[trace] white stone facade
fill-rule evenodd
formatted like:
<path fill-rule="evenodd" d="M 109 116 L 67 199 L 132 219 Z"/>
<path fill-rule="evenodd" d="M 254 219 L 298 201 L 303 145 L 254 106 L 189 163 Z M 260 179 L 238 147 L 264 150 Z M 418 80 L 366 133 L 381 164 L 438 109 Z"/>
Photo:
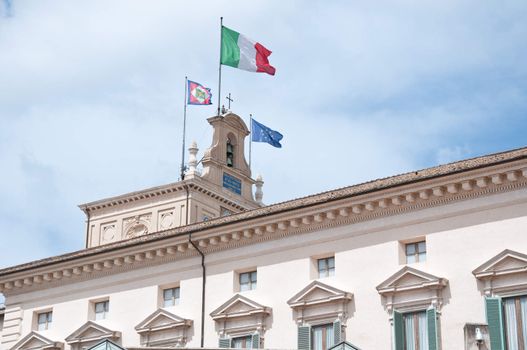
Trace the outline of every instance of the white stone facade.
<path fill-rule="evenodd" d="M 0 271 L 0 289 L 6 296 L 6 309 L 0 349 L 54 348 L 81 349 L 101 339 L 109 338 L 128 348 L 155 346 L 199 347 L 203 335 L 204 347 L 218 347 L 223 339 L 245 337 L 255 346 L 273 349 L 298 349 L 301 327 L 329 324 L 340 329 L 339 339 L 348 341 L 362 349 L 396 349 L 394 334 L 394 313 L 433 310 L 438 332 L 436 349 L 478 349 L 467 331 L 474 324 L 484 332 L 483 347 L 491 348 L 486 328 L 485 297 L 527 295 L 527 148 L 420 171 L 304 198 L 240 213 L 157 232 L 159 226 L 149 226 L 165 207 L 158 203 L 150 203 L 157 212 L 148 218 L 130 206 L 131 214 L 117 213 L 123 225 L 141 224 L 150 228 L 136 237 L 105 244 L 92 243 L 93 248 Z M 425 241 L 426 261 L 406 263 L 406 244 Z M 328 277 L 319 278 L 317 260 L 334 258 L 334 269 Z M 248 290 L 241 291 L 240 274 L 257 272 L 257 283 Z M 37 314 L 52 311 L 53 319 L 47 330 L 37 331 Z M 163 289 L 178 288 L 179 297 L 173 306 L 164 307 Z M 206 275 L 203 334 L 202 328 L 202 259 L 197 249 L 203 252 Z M 97 319 L 95 304 L 107 301 L 109 306 L 104 319 Z"/>

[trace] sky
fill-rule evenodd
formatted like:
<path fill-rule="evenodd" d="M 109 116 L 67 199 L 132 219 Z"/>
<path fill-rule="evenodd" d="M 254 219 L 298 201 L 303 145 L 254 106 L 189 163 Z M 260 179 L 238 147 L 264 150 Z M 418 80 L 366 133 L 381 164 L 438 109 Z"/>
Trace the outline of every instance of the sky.
<path fill-rule="evenodd" d="M 81 249 L 84 245 L 85 217 L 76 205 L 178 180 L 180 159 L 185 76 L 212 89 L 214 103 L 218 97 L 219 17 L 224 16 L 224 25 L 255 39 L 273 52 L 269 59 L 277 71 L 275 77 L 223 67 L 222 105 L 228 92 L 233 95 L 232 111 L 248 121 L 250 116 L 285 135 L 280 150 L 263 143 L 253 143 L 252 172 L 264 177 L 264 203 L 271 204 L 353 184 L 467 158 L 527 146 L 527 2 L 523 0 L 502 2 L 456 1 L 253 1 L 93 0 L 87 1 L 53 0 L 3 0 L 0 9 L 0 268 Z M 187 140 L 196 140 L 200 156 L 210 144 L 212 130 L 205 119 L 215 114 L 215 106 L 189 106 Z"/>

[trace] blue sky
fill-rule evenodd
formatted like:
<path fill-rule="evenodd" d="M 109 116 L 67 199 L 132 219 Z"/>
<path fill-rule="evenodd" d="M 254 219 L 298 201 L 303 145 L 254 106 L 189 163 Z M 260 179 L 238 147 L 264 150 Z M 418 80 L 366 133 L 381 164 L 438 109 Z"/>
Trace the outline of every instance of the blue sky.
<path fill-rule="evenodd" d="M 219 16 L 225 17 L 225 25 L 261 42 L 273 52 L 270 61 L 278 69 L 275 77 L 224 68 L 222 99 L 230 92 L 234 98 L 232 110 L 247 120 L 251 112 L 258 121 L 284 134 L 282 150 L 263 144 L 253 144 L 253 173 L 264 176 L 264 202 L 273 203 L 395 174 L 475 156 L 524 146 L 527 127 L 527 2 L 436 1 L 210 1 L 196 2 L 115 0 L 107 1 L 13 0 L 10 18 L 2 7 L 0 21 L 0 189 L 0 241 L 3 249 L 0 255 L 0 268 L 83 248 L 84 240 L 84 217 L 77 204 L 178 180 L 184 76 L 210 87 L 216 99 L 219 40 Z M 201 154 L 210 144 L 210 129 L 205 119 L 214 114 L 215 107 L 189 107 L 188 140 L 196 140 Z"/>

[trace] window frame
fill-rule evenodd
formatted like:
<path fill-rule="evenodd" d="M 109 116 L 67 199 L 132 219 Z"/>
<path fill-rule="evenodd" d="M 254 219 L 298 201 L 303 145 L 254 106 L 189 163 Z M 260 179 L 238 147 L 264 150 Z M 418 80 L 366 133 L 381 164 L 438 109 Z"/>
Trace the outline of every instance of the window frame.
<path fill-rule="evenodd" d="M 35 329 L 38 331 L 45 331 L 49 329 L 53 321 L 52 322 L 53 317 L 52 314 L 53 314 L 52 310 L 48 310 L 46 311 L 42 311 L 36 312 L 36 324 Z M 45 322 L 41 323 L 40 320 L 41 316 L 45 316 Z M 40 329 L 41 325 L 44 325 L 43 329 Z"/>
<path fill-rule="evenodd" d="M 326 257 L 316 259 L 316 268 L 317 278 L 325 278 L 335 276 L 336 265 L 335 262 L 335 257 L 334 255 Z M 322 275 L 321 268 L 321 262 L 324 262 L 325 266 L 324 275 Z M 330 260 L 332 263 L 332 267 L 330 267 Z"/>
<path fill-rule="evenodd" d="M 328 333 L 328 329 L 331 329 L 331 338 L 334 344 L 335 336 L 335 331 L 334 327 L 335 327 L 334 323 L 324 323 L 322 324 L 315 324 L 310 327 L 310 332 L 311 350 L 315 349 L 314 333 L 316 329 L 323 329 L 322 336 L 322 349 L 317 349 L 320 350 L 327 350 L 335 345 L 335 344 L 328 345 L 326 342 L 328 336 L 327 331 Z"/>
<path fill-rule="evenodd" d="M 174 287 L 170 287 L 162 288 L 161 292 L 162 306 L 163 308 L 179 305 L 180 299 L 180 295 L 181 291 L 180 290 L 180 286 L 172 286 Z M 167 291 L 171 291 L 172 295 L 172 296 L 169 300 L 165 296 L 165 292 Z M 167 300 L 173 302 L 169 305 L 167 305 Z"/>
<path fill-rule="evenodd" d="M 419 240 L 411 242 L 404 242 L 404 254 L 405 264 L 412 264 L 417 263 L 426 262 L 427 258 L 427 250 L 426 239 L 421 239 L 423 240 Z M 413 247 L 414 253 L 409 255 L 408 249 L 409 247 Z M 410 256 L 415 260 L 409 261 Z M 424 249 L 422 252 L 420 249 L 423 245 Z M 423 257 L 420 257 L 422 253 Z"/>
<path fill-rule="evenodd" d="M 105 299 L 107 300 L 94 301 L 93 304 L 94 320 L 103 320 L 108 318 L 109 312 L 109 299 Z M 103 311 L 98 313 L 97 309 L 97 305 L 101 305 L 102 304 L 103 306 Z M 101 315 L 102 313 L 102 317 L 98 318 L 100 317 L 97 315 Z"/>
<path fill-rule="evenodd" d="M 253 290 L 257 289 L 257 270 L 249 270 L 251 271 L 239 272 L 238 275 L 238 279 L 239 291 L 242 292 Z M 244 276 L 248 276 L 248 282 L 246 283 L 242 283 L 242 279 Z M 244 285 L 248 285 L 248 288 L 245 289 Z M 254 279 L 253 281 L 253 277 L 254 275 Z"/>
<path fill-rule="evenodd" d="M 516 328 L 517 342 L 516 347 L 519 344 L 523 343 L 522 345 L 526 343 L 523 332 L 523 323 L 527 321 L 527 314 L 522 317 L 521 303 L 521 299 L 527 299 L 527 294 L 522 294 L 518 295 L 509 296 L 501 298 L 501 305 L 503 321 L 503 337 L 505 349 L 509 349 L 507 313 L 505 302 L 508 300 L 514 300 L 514 308 L 516 324 L 515 326 Z"/>
<path fill-rule="evenodd" d="M 426 310 L 420 310 L 416 311 L 407 312 L 402 314 L 403 318 L 403 335 L 404 335 L 403 339 L 404 347 L 407 348 L 406 325 L 406 320 L 409 316 L 413 317 L 414 326 L 413 333 L 414 337 L 414 341 L 413 348 L 419 350 L 419 336 L 419 325 L 420 327 L 419 318 L 419 314 L 424 315 L 425 321 L 425 336 L 428 338 L 428 332 L 427 322 L 428 322 Z M 428 344 L 428 339 L 427 339 L 426 343 Z M 427 349 L 422 349 L 425 350 Z"/>
<path fill-rule="evenodd" d="M 230 344 L 231 348 L 236 349 L 252 349 L 252 335 L 242 335 L 238 336 L 235 336 L 230 338 Z M 242 340 L 243 341 L 245 346 L 240 347 L 236 347 L 234 346 L 234 342 L 238 340 Z"/>

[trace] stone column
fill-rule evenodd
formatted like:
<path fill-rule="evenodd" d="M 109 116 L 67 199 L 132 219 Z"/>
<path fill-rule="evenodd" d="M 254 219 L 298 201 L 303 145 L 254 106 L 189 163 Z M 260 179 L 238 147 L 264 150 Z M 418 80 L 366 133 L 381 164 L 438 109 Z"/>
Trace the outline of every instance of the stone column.
<path fill-rule="evenodd" d="M 198 163 L 196 155 L 197 155 L 198 151 L 197 145 L 195 141 L 193 141 L 191 145 L 188 149 L 189 153 L 188 170 L 186 171 L 185 178 L 187 179 L 192 178 L 195 176 L 199 176 L 199 172 L 197 171 L 197 167 Z"/>
<path fill-rule="evenodd" d="M 256 189 L 255 194 L 255 198 L 256 202 L 260 205 L 263 205 L 262 198 L 263 200 L 263 193 L 262 189 L 264 182 L 261 175 L 258 175 L 255 182 Z"/>

